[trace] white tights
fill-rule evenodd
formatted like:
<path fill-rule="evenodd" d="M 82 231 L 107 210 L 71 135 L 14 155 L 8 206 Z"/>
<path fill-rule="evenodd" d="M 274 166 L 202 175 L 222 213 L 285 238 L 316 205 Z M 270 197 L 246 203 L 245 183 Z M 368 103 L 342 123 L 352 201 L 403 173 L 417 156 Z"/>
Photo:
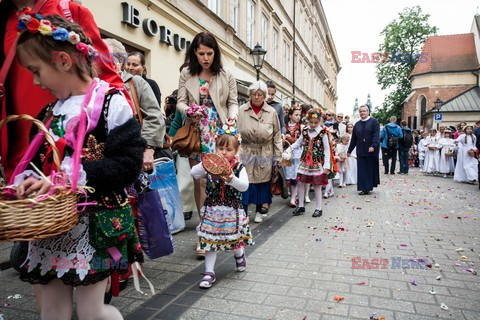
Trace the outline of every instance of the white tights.
<path fill-rule="evenodd" d="M 108 279 L 90 285 L 76 287 L 77 299 L 77 315 L 80 320 L 120 320 L 124 318 L 115 307 L 104 304 L 104 295 Z M 61 280 L 55 279 L 46 285 L 42 285 L 42 305 L 41 320 L 47 320 L 54 319 L 56 320 L 71 319 L 73 307 L 73 287 L 65 285 Z"/>
<path fill-rule="evenodd" d="M 205 254 L 205 271 L 208 272 L 214 273 L 214 269 L 217 255 L 217 251 L 206 251 Z M 242 248 L 233 250 L 234 255 L 237 258 L 241 257 L 244 253 L 244 248 Z"/>
<path fill-rule="evenodd" d="M 314 190 L 315 194 L 316 209 L 321 210 L 322 210 L 322 187 L 319 185 L 313 185 Z M 298 207 L 304 207 L 305 186 L 305 183 L 299 181 L 298 184 Z"/>
<path fill-rule="evenodd" d="M 290 185 L 291 202 L 295 202 L 297 198 L 298 188 L 298 181 L 296 185 Z"/>

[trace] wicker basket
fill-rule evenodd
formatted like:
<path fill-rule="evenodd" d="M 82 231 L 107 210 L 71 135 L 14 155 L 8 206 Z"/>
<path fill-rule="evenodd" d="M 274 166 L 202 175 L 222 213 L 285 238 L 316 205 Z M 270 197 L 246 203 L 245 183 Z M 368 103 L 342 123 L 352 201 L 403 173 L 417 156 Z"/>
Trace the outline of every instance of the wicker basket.
<path fill-rule="evenodd" d="M 290 149 L 290 154 L 291 152 L 290 159 L 282 159 L 279 163 L 280 166 L 291 166 L 293 162 L 292 163 L 293 154 L 293 150 Z M 283 142 L 289 146 L 286 148 L 291 148 L 291 144 L 285 139 Z"/>
<path fill-rule="evenodd" d="M 67 188 L 63 189 L 57 189 L 57 192 L 38 202 L 35 202 L 40 196 L 19 200 L 0 194 L 0 241 L 25 241 L 48 238 L 62 234 L 68 231 L 76 225 L 78 220 L 77 205 L 77 193 Z M 32 122 L 45 134 L 45 138 L 52 147 L 53 155 L 53 159 L 58 168 L 60 167 L 60 159 L 55 143 L 42 122 L 27 115 L 12 115 L 0 121 L 0 130 L 6 123 L 18 120 L 27 120 Z M 4 192 L 5 188 L 0 188 L 0 192 Z"/>

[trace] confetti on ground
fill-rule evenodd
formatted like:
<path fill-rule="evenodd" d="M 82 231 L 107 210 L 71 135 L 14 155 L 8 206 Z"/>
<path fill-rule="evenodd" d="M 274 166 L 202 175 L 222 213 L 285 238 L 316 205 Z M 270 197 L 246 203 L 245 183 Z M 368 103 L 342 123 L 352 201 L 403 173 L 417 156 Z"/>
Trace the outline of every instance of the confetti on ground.
<path fill-rule="evenodd" d="M 344 296 L 336 295 L 335 297 L 334 295 L 334 300 L 338 302 L 342 301 L 344 300 Z"/>
<path fill-rule="evenodd" d="M 417 286 L 417 284 L 418 284 L 416 280 L 415 279 L 410 282 L 410 283 L 415 286 Z"/>
<path fill-rule="evenodd" d="M 356 284 L 360 285 L 364 285 L 367 283 L 365 282 L 359 282 Z"/>
<path fill-rule="evenodd" d="M 442 303 L 440 307 L 441 309 L 445 310 L 449 310 L 448 306 L 444 303 Z"/>
<path fill-rule="evenodd" d="M 435 295 L 436 293 L 436 292 L 433 287 L 432 288 L 429 292 L 430 294 Z"/>

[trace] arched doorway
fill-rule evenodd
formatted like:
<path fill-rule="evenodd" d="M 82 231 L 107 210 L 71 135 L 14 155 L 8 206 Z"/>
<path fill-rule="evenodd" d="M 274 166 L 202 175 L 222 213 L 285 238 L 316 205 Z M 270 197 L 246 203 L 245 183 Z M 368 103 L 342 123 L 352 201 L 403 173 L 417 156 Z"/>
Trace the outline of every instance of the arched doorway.
<path fill-rule="evenodd" d="M 416 126 L 417 128 L 422 126 L 424 125 L 423 116 L 426 112 L 427 100 L 425 96 L 423 95 L 419 95 L 421 96 L 418 96 L 416 104 Z"/>

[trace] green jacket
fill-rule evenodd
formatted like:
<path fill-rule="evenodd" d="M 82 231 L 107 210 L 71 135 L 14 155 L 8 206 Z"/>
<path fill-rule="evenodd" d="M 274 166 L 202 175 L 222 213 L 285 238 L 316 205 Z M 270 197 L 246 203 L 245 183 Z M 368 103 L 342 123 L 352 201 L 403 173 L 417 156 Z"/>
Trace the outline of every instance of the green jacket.
<path fill-rule="evenodd" d="M 168 134 L 171 137 L 173 137 L 176 133 L 183 125 L 185 118 L 185 117 L 180 111 L 179 113 L 178 108 L 175 112 L 175 115 L 170 127 Z"/>

